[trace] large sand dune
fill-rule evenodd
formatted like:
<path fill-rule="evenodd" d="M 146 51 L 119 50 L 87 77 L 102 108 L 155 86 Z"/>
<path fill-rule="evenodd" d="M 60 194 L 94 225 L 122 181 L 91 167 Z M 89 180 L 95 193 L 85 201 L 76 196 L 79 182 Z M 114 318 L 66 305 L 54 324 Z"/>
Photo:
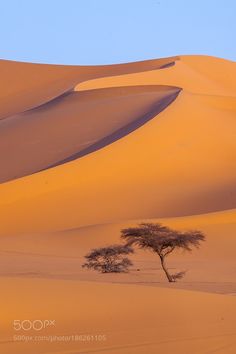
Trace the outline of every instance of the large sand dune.
<path fill-rule="evenodd" d="M 89 225 L 87 224 L 114 222 L 118 220 L 188 215 L 230 209 L 236 207 L 235 183 L 236 177 L 236 141 L 235 98 L 227 98 L 219 100 L 218 97 L 198 95 L 182 91 L 176 100 L 163 111 L 138 129 L 109 145 L 81 158 L 36 174 L 0 185 L 1 232 L 47 231 Z M 25 162 L 18 161 L 21 172 Z M 9 223 L 10 216 L 14 214 L 14 223 Z M 31 156 L 30 146 L 27 154 Z M 7 152 L 3 151 L 3 160 Z M 30 157 L 25 156 L 28 162 Z"/>
<path fill-rule="evenodd" d="M 0 350 L 5 354 L 42 353 L 89 353 L 208 354 L 212 353 L 231 354 L 236 352 L 235 323 L 236 265 L 235 261 L 236 207 L 236 64 L 219 58 L 200 56 L 180 56 L 134 63 L 104 66 L 69 66 L 34 64 L 0 61 L 0 229 L 1 329 Z M 174 284 L 167 285 L 156 256 L 147 252 L 136 252 L 132 257 L 134 264 L 129 274 L 99 274 L 81 268 L 86 253 L 92 248 L 119 242 L 120 229 L 145 220 L 157 221 L 181 230 L 198 228 L 206 234 L 206 241 L 200 249 L 190 254 L 175 253 L 167 261 L 171 270 L 187 270 L 185 278 Z M 13 331 L 12 320 L 37 319 L 56 319 L 56 326 L 45 330 L 40 335 L 106 334 L 106 341 L 64 341 L 31 340 L 27 343 L 14 340 L 14 334 L 26 334 Z"/>
<path fill-rule="evenodd" d="M 2 155 L 0 177 L 1 182 L 18 178 L 67 161 L 81 157 L 102 147 L 126 135 L 154 117 L 176 98 L 181 89 L 165 86 L 133 86 L 135 87 L 114 88 L 77 92 L 71 91 L 43 105 L 25 112 L 0 121 L 0 150 L 7 153 Z M 116 110 L 117 106 L 121 107 Z"/>
<path fill-rule="evenodd" d="M 105 66 L 69 66 L 55 65 L 35 64 L 10 61 L 0 60 L 0 72 L 1 78 L 0 101 L 1 103 L 0 118 L 5 118 L 12 114 L 18 113 L 35 107 L 47 102 L 56 97 L 74 88 L 80 82 L 90 79 L 107 76 L 124 74 L 159 69 L 166 65 L 174 64 L 178 57 L 152 60 L 135 63 Z"/>

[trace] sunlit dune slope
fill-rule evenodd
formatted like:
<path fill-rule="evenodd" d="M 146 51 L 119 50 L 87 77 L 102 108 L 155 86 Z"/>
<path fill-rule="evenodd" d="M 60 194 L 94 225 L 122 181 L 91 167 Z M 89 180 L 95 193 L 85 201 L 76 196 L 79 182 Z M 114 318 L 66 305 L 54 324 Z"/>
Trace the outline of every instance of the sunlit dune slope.
<path fill-rule="evenodd" d="M 36 108 L 0 121 L 0 149 L 3 153 L 0 159 L 1 168 L 0 173 L 0 183 L 11 179 L 18 178 L 61 163 L 75 159 L 100 148 L 122 137 L 148 121 L 169 105 L 178 95 L 181 89 L 165 86 L 133 86 L 135 87 L 113 88 L 76 92 L 72 91 Z"/>
<path fill-rule="evenodd" d="M 35 172 L 39 169 L 51 167 L 43 171 L 21 178 L 0 185 L 0 203 L 1 233 L 49 231 L 133 219 L 179 216 L 216 211 L 236 207 L 236 138 L 235 63 L 215 58 L 198 56 L 185 57 L 101 67 L 86 67 L 86 75 L 78 79 L 74 73 L 70 72 L 73 82 L 73 88 L 78 83 L 92 78 L 110 76 L 110 77 L 85 82 L 76 89 L 89 91 L 71 92 L 52 101 L 52 97 L 66 89 L 59 81 L 56 85 L 57 92 L 42 98 L 41 91 L 26 79 L 25 84 L 31 91 L 35 102 L 26 105 L 23 95 L 19 102 L 32 109 L 24 114 L 16 102 L 17 115 L 9 117 L 13 112 L 10 108 L 2 126 L 2 143 L 5 147 L 1 151 L 0 161 L 4 161 L 1 181 Z M 157 103 L 165 101 L 164 97 L 178 94 L 176 87 L 183 89 L 175 100 L 160 112 L 152 109 Z M 122 128 L 122 134 L 108 142 L 102 139 Z M 176 88 L 155 89 L 148 85 L 170 85 Z M 88 154 L 82 157 L 80 153 L 84 143 L 90 149 Z M 39 138 L 34 149 L 21 140 L 34 143 Z M 135 130 L 128 128 L 138 121 L 146 124 L 135 126 Z M 66 70 L 81 70 L 81 67 L 61 67 Z M 13 93 L 8 100 L 9 108 L 15 100 Z M 36 108 L 35 103 L 39 104 L 49 101 L 46 105 Z M 103 141 L 98 150 L 95 142 Z M 148 111 L 152 113 L 148 120 L 146 115 Z M 76 132 L 76 125 L 83 121 Z M 104 90 L 90 90 L 105 87 Z M 19 93 L 25 91 L 18 87 Z M 74 162 L 65 162 L 75 158 Z M 51 86 L 45 82 L 43 86 Z M 17 87 L 20 81 L 17 77 Z"/>
<path fill-rule="evenodd" d="M 181 56 L 178 61 L 175 62 L 175 65 L 167 67 L 165 70 L 152 70 L 145 72 L 133 73 L 112 77 L 108 77 L 85 81 L 77 85 L 75 89 L 80 90 L 95 88 L 120 86 L 137 84 L 142 85 L 147 85 L 162 84 L 180 87 L 193 93 L 211 95 L 236 96 L 236 86 L 235 82 L 236 72 L 236 64 L 230 61 L 218 58 L 205 56 Z"/>
<path fill-rule="evenodd" d="M 236 210 L 170 219 L 129 220 L 113 224 L 95 225 L 49 233 L 36 233 L 8 235 L 1 235 L 0 240 L 1 259 L 0 276 L 59 279 L 82 280 L 139 284 L 144 284 L 154 287 L 169 286 L 161 269 L 159 258 L 153 253 L 136 249 L 134 255 L 130 255 L 133 265 L 129 274 L 99 274 L 93 271 L 87 271 L 81 267 L 84 261 L 84 257 L 91 249 L 121 243 L 120 234 L 121 229 L 132 226 L 136 226 L 140 221 L 158 222 L 179 230 L 200 229 L 206 236 L 206 241 L 202 243 L 201 247 L 191 253 L 178 251 L 168 257 L 167 264 L 173 274 L 179 271 L 188 270 L 182 281 L 170 285 L 175 288 L 179 288 L 227 294 L 236 294 L 235 268 L 236 224 Z"/>
<path fill-rule="evenodd" d="M 236 127 L 235 110 L 217 109 L 205 103 L 205 97 L 182 92 L 175 101 L 157 116 L 125 137 L 104 148 L 77 160 L 0 186 L 1 200 L 1 226 L 3 232 L 43 231 L 67 228 L 97 223 L 111 222 L 123 219 L 134 219 L 167 216 L 179 216 L 226 209 L 235 207 L 235 189 L 236 169 L 235 164 L 236 146 L 235 131 Z M 14 223 L 9 224 L 9 215 L 14 215 Z"/>
<path fill-rule="evenodd" d="M 62 230 L 48 233 L 21 234 L 7 235 L 2 234 L 0 240 L 1 251 L 24 253 L 30 255 L 50 255 L 70 257 L 82 256 L 88 251 L 95 246 L 100 247 L 121 242 L 120 235 L 121 229 L 134 226 L 141 222 L 157 222 L 179 230 L 200 229 L 207 234 L 207 242 L 203 243 L 198 253 L 202 251 L 206 252 L 206 258 L 219 257 L 220 253 L 225 257 L 227 254 L 227 259 L 234 258 L 235 253 L 233 245 L 226 242 L 222 242 L 224 238 L 228 241 L 232 242 L 236 242 L 234 235 L 236 228 L 236 209 L 213 213 L 182 217 L 172 218 L 145 219 L 121 221 L 116 223 L 93 225 L 88 226 Z M 210 237 L 212 239 L 217 247 L 211 247 Z M 1 270 L 1 275 L 5 274 L 5 270 L 3 266 Z M 194 257 L 193 253 L 190 258 Z"/>
<path fill-rule="evenodd" d="M 182 290 L 156 289 L 142 286 L 107 284 L 100 284 L 85 282 L 15 279 L 6 278 L 2 283 L 1 299 L 5 304 L 1 313 L 1 348 L 4 353 L 51 353 L 80 353 L 96 351 L 98 353 L 146 353 L 155 354 L 160 352 L 169 354 L 176 353 L 203 353 L 212 352 L 233 354 L 235 350 L 235 334 L 233 330 L 236 313 L 236 299 L 220 295 L 186 292 Z M 12 327 L 13 319 L 26 318 L 32 320 L 42 318 L 55 320 L 55 325 L 40 331 L 27 331 L 27 336 L 46 336 L 50 335 L 65 336 L 84 334 L 96 336 L 103 335 L 104 340 L 89 340 L 85 341 L 59 340 L 50 342 L 46 340 L 30 340 L 26 342 L 13 341 L 13 335 L 26 335 L 25 331 L 14 331 Z M 17 287 L 17 296 L 14 294 Z"/>
<path fill-rule="evenodd" d="M 173 65 L 179 57 L 173 57 L 161 59 L 151 60 L 134 63 L 123 64 L 102 66 L 71 66 L 55 65 L 37 64 L 0 60 L 0 75 L 1 79 L 0 94 L 0 119 L 16 113 L 19 113 L 45 103 L 58 96 L 74 88 L 78 83 L 92 78 L 124 74 L 134 72 L 160 69 L 164 66 Z"/>

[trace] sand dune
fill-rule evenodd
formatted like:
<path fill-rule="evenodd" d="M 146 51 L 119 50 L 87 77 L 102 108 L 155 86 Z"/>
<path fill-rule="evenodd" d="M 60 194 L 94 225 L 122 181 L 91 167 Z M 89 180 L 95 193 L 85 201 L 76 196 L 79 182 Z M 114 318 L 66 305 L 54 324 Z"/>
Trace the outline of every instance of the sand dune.
<path fill-rule="evenodd" d="M 1 261 L 0 276 L 17 276 L 21 277 L 82 280 L 125 283 L 154 286 L 168 286 L 156 255 L 146 251 L 137 251 L 132 257 L 134 265 L 130 274 L 111 275 L 107 274 L 103 275 L 92 271 L 86 271 L 80 267 L 84 261 L 84 257 L 93 247 L 102 247 L 112 244 L 120 243 L 120 230 L 125 227 L 137 225 L 141 220 L 131 220 L 113 224 L 95 225 L 45 234 L 39 233 L 31 234 L 2 235 L 0 239 Z M 226 211 L 222 212 L 170 219 L 156 219 L 148 221 L 156 221 L 181 230 L 192 229 L 200 229 L 206 234 L 207 240 L 200 248 L 191 254 L 178 252 L 170 256 L 167 263 L 173 272 L 187 270 L 185 278 L 170 287 L 227 294 L 236 294 L 235 251 L 236 210 Z"/>
<path fill-rule="evenodd" d="M 236 64 L 227 60 L 212 57 L 202 56 L 180 56 L 178 61 L 176 61 L 174 66 L 167 67 L 166 70 L 151 70 L 146 72 L 132 73 L 124 75 L 89 80 L 78 84 L 75 89 L 77 90 L 81 90 L 105 87 L 109 87 L 139 84 L 140 85 L 149 85 L 162 84 L 181 87 L 185 90 L 193 93 L 211 95 L 236 96 L 235 78 L 236 72 Z"/>
<path fill-rule="evenodd" d="M 118 220 L 188 215 L 235 208 L 236 150 L 236 139 L 235 101 L 226 99 L 221 107 L 216 109 L 214 105 L 219 105 L 218 97 L 211 96 L 209 105 L 205 96 L 193 94 L 183 91 L 176 100 L 163 111 L 131 134 L 93 153 L 71 162 L 24 178 L 0 185 L 1 233 L 39 231 L 49 231 L 100 223 L 114 222 Z M 9 215 L 14 215 L 14 223 L 9 223 Z M 226 105 L 229 100 L 230 109 Z"/>
<path fill-rule="evenodd" d="M 84 254 L 94 246 L 104 246 L 118 241 L 120 229 L 128 225 L 136 225 L 138 220 L 125 222 L 117 224 L 99 225 L 47 234 L 9 235 L 0 237 L 1 261 L 0 273 L 2 289 L 0 299 L 3 305 L 1 319 L 1 350 L 5 353 L 77 353 L 148 353 L 189 353 L 210 353 L 215 351 L 222 354 L 233 354 L 235 350 L 235 296 L 236 292 L 235 271 L 235 248 L 236 210 L 230 211 L 171 219 L 163 219 L 155 220 L 179 229 L 199 228 L 207 234 L 207 240 L 200 250 L 190 255 L 178 253 L 169 258 L 168 263 L 171 270 L 189 269 L 184 281 L 168 285 L 162 274 L 157 257 L 146 252 L 141 252 L 133 257 L 134 267 L 130 273 L 122 275 L 104 275 L 81 269 Z M 12 327 L 15 318 L 20 319 L 55 319 L 55 326 L 47 328 L 39 332 L 31 331 L 15 331 Z M 90 334 L 90 340 L 73 341 L 71 335 Z M 99 335 L 106 339 L 91 340 L 91 335 L 95 337 Z M 26 337 L 15 337 L 21 335 L 33 337 L 26 342 Z M 209 292 L 220 293 L 225 295 L 208 294 Z M 68 339 L 63 341 L 63 335 Z"/>
<path fill-rule="evenodd" d="M 235 271 L 236 195 L 236 85 L 235 80 L 236 64 L 222 59 L 204 56 L 179 56 L 134 63 L 103 66 L 68 66 L 35 64 L 0 61 L 1 86 L 0 91 L 0 222 L 1 335 L 0 348 L 4 354 L 89 353 L 186 354 L 235 353 L 235 296 L 236 292 Z M 169 270 L 187 270 L 185 279 L 173 284 L 166 283 L 156 256 L 145 252 L 136 252 L 132 257 L 134 265 L 128 274 L 101 274 L 81 268 L 86 253 L 92 248 L 119 242 L 120 229 L 145 220 L 157 221 L 181 230 L 198 228 L 206 234 L 206 241 L 200 249 L 190 254 L 175 253 L 168 260 Z M 13 331 L 14 319 L 55 319 L 57 324 L 38 333 Z M 38 336 L 90 334 L 94 336 L 105 335 L 105 340 L 67 341 L 34 338 Z M 28 342 L 18 342 L 14 335 L 33 335 Z"/>
<path fill-rule="evenodd" d="M 181 89 L 165 86 L 133 86 L 135 87 L 114 88 L 76 92 L 72 91 L 36 108 L 0 121 L 0 149 L 3 153 L 0 158 L 1 169 L 0 174 L 0 182 L 21 177 L 61 163 L 75 159 L 100 148 L 122 137 L 142 125 L 168 106 L 177 96 Z M 120 107 L 118 110 L 113 107 Z"/>
<path fill-rule="evenodd" d="M 0 60 L 1 89 L 0 90 L 0 118 L 8 117 L 10 115 L 28 110 L 47 102 L 56 97 L 72 89 L 80 82 L 97 77 L 102 77 L 110 75 L 117 75 L 135 72 L 160 69 L 166 64 L 175 63 L 178 57 L 167 58 L 133 63 L 115 65 L 99 66 L 69 66 L 57 65 L 35 64 L 4 60 Z"/>
<path fill-rule="evenodd" d="M 145 353 L 155 354 L 160 352 L 169 354 L 176 353 L 210 353 L 215 351 L 222 354 L 235 352 L 235 332 L 233 326 L 236 313 L 236 298 L 219 295 L 180 291 L 171 289 L 151 289 L 144 286 L 105 284 L 99 284 L 87 282 L 36 280 L 16 279 L 15 278 L 2 280 L 3 288 L 0 295 L 5 304 L 2 314 L 1 349 L 4 353 L 81 353 Z M 26 335 L 26 331 L 14 331 L 8 326 L 16 318 L 25 318 L 26 315 L 28 319 L 49 318 L 55 321 L 55 325 L 39 332 L 27 331 L 28 336 L 68 336 L 83 334 L 104 336 L 104 340 L 82 341 L 75 342 L 58 340 L 50 343 L 46 339 L 42 340 L 33 339 L 28 342 L 20 342 L 13 336 Z M 14 293 L 17 285 L 17 298 Z M 42 292 L 45 288 L 48 292 Z"/>

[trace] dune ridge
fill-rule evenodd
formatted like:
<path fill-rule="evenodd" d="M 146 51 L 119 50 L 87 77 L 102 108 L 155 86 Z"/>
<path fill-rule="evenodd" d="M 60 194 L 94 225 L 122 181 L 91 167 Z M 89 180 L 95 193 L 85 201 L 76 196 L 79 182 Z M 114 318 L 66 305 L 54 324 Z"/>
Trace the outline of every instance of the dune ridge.
<path fill-rule="evenodd" d="M 0 182 L 5 182 L 14 179 L 76 159 L 103 147 L 128 134 L 139 127 L 165 109 L 179 94 L 180 89 L 166 86 L 136 86 L 94 90 L 80 92 L 70 91 L 59 96 L 53 100 L 25 112 L 0 121 L 0 151 L 8 152 L 0 156 L 0 163 L 2 167 L 0 173 Z M 115 109 L 121 106 L 120 110 Z"/>
<path fill-rule="evenodd" d="M 99 150 L 74 161 L 10 182 L 0 185 L 1 198 L 0 203 L 2 232 L 46 231 L 100 223 L 115 222 L 115 220 L 189 215 L 235 208 L 235 180 L 236 176 L 235 161 L 235 109 L 216 109 L 205 103 L 205 98 L 182 91 L 178 98 L 155 118 L 125 137 Z M 14 214 L 15 224 L 9 225 L 8 216 Z M 63 211 L 64 219 L 57 217 Z"/>
<path fill-rule="evenodd" d="M 234 78 L 236 74 L 236 63 L 226 60 L 218 58 L 206 56 L 184 56 L 180 56 L 178 61 L 176 61 L 174 66 L 168 67 L 164 70 L 150 70 L 145 72 L 133 73 L 121 75 L 92 79 L 77 84 L 74 90 L 83 90 L 92 88 L 111 87 L 119 85 L 122 83 L 128 86 L 137 83 L 144 85 L 161 84 L 180 87 L 192 93 L 211 95 L 236 96 L 235 82 Z"/>
<path fill-rule="evenodd" d="M 236 105 L 235 96 L 236 88 L 232 78 L 235 68 L 235 63 L 216 58 L 200 56 L 185 56 L 144 62 L 96 67 L 71 67 L 3 62 L 4 66 L 9 65 L 14 67 L 12 74 L 23 68 L 29 77 L 23 84 L 29 89 L 36 74 L 42 76 L 42 86 L 51 87 L 47 80 L 65 75 L 73 79 L 74 90 L 65 93 L 52 100 L 47 96 L 48 103 L 35 107 L 2 120 L 0 125 L 1 171 L 0 201 L 2 233 L 47 231 L 84 226 L 90 224 L 113 222 L 117 220 L 190 215 L 235 208 L 235 180 L 236 176 L 235 159 Z M 162 112 L 156 112 L 155 105 L 165 101 L 169 97 L 172 102 Z M 11 88 L 24 93 L 21 75 L 14 78 L 18 82 Z M 32 87 L 31 94 L 42 101 L 41 91 Z M 83 72 L 83 83 L 77 86 L 78 78 L 76 70 Z M 64 92 L 65 87 L 57 81 L 57 92 Z M 15 223 L 11 225 L 8 221 L 10 214 L 14 215 Z M 175 100 L 171 100 L 172 90 L 174 97 L 181 88 L 181 93 Z M 9 112 L 18 107 L 18 100 L 15 105 L 11 104 Z M 88 80 L 90 74 L 94 77 L 105 76 L 94 80 Z M 169 66 L 159 70 L 164 64 Z M 58 216 L 63 212 L 63 220 Z M 140 127 L 143 120 L 147 122 Z M 175 65 L 167 65 L 174 61 Z"/>
<path fill-rule="evenodd" d="M 110 75 L 122 74 L 132 72 L 143 71 L 161 68 L 165 64 L 174 62 L 180 58 L 172 57 L 170 58 L 156 59 L 134 63 L 120 64 L 102 66 L 73 66 L 42 64 L 19 62 L 4 60 L 0 60 L 1 87 L 0 94 L 0 119 L 21 112 L 25 111 L 45 103 L 71 89 L 80 82 L 92 78 Z M 14 105 L 10 104 L 14 99 Z"/>
<path fill-rule="evenodd" d="M 0 61 L 1 86 L 0 91 L 0 223 L 1 334 L 0 347 L 5 354 L 86 353 L 141 354 L 190 354 L 234 354 L 236 350 L 235 318 L 236 274 L 235 252 L 236 214 L 236 81 L 236 63 L 208 56 L 178 56 L 141 62 L 104 66 L 63 66 Z M 206 236 L 206 242 L 191 254 L 176 252 L 169 256 L 168 265 L 171 272 L 187 271 L 185 277 L 179 282 L 167 284 L 156 255 L 138 250 L 132 256 L 133 266 L 128 274 L 102 274 L 83 269 L 84 255 L 94 248 L 120 243 L 120 230 L 125 227 L 134 226 L 143 221 L 158 222 L 179 230 L 200 229 Z M 32 320 L 51 318 L 57 325 L 43 329 L 41 333 L 27 332 L 33 339 L 27 342 L 16 340 L 15 335 L 26 333 L 14 331 L 13 326 L 15 318 Z M 103 336 L 104 340 L 46 340 L 47 336 L 79 335 Z M 43 340 L 38 341 L 34 334 L 45 336 Z"/>

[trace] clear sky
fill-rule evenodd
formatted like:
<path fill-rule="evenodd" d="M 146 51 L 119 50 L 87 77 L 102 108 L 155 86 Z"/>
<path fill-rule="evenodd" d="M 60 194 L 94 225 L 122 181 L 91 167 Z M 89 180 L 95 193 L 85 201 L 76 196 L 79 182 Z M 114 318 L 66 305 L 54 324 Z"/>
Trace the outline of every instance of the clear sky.
<path fill-rule="evenodd" d="M 0 0 L 0 58 L 5 59 L 48 63 L 71 64 L 102 64 L 134 61 L 183 54 L 206 54 L 236 60 L 236 0 Z"/>

